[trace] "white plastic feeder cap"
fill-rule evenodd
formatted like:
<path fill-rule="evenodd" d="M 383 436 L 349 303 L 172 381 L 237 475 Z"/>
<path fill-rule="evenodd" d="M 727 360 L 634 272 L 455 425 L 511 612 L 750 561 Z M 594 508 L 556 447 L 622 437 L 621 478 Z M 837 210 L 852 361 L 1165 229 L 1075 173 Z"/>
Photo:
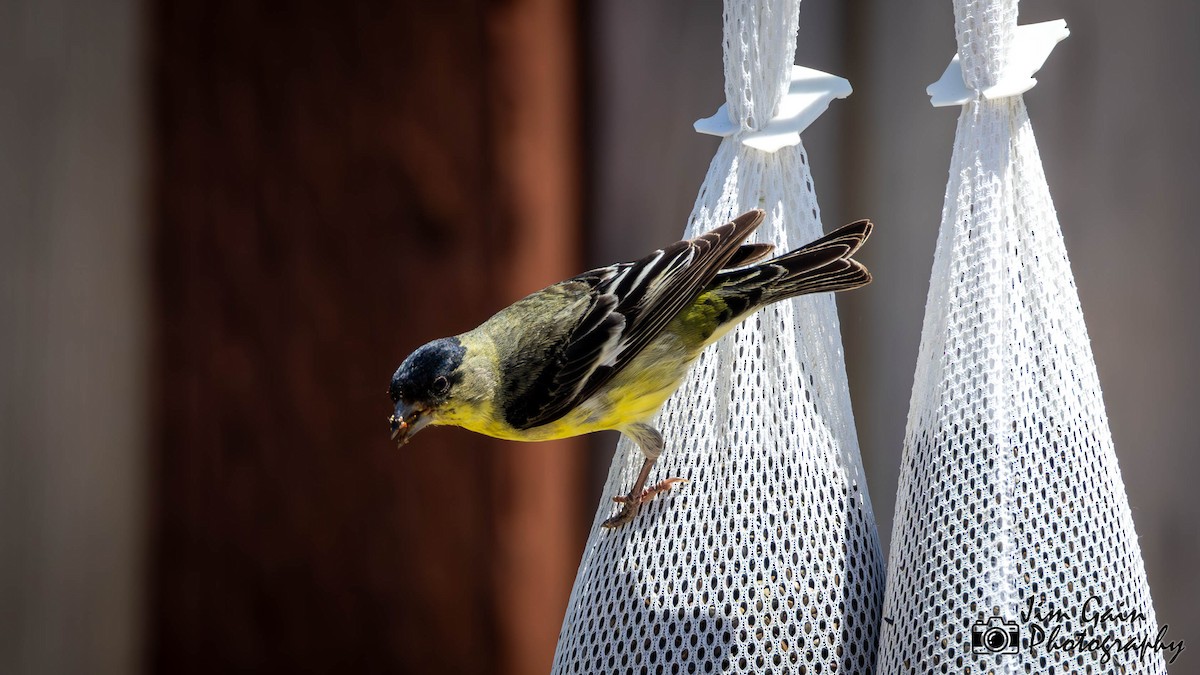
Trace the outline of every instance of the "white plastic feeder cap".
<path fill-rule="evenodd" d="M 788 91 L 779 102 L 777 114 L 760 129 L 745 132 L 741 137 L 741 142 L 746 146 L 772 153 L 784 147 L 798 145 L 801 132 L 822 114 L 833 99 L 846 97 L 852 93 L 852 87 L 846 79 L 813 69 L 793 65 Z M 728 138 L 742 129 L 732 121 L 728 112 L 728 104 L 723 104 L 713 116 L 695 121 L 694 128 L 697 132 Z"/>
<path fill-rule="evenodd" d="M 978 92 L 968 88 L 964 81 L 958 54 L 954 55 L 940 79 L 926 88 L 934 107 L 963 105 L 980 96 L 989 100 L 1021 95 L 1037 84 L 1033 76 L 1042 67 L 1057 43 L 1070 35 L 1065 20 L 1059 19 L 1040 23 L 1018 26 L 1009 50 L 1005 71 L 994 86 Z"/>

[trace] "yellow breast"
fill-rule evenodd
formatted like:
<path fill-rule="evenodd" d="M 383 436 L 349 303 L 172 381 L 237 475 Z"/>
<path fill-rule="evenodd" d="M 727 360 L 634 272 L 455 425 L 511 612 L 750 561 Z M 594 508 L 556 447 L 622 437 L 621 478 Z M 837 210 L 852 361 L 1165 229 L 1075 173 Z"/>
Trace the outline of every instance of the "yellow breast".
<path fill-rule="evenodd" d="M 678 387 L 694 358 L 690 353 L 681 353 L 681 346 L 667 335 L 650 345 L 603 388 L 563 417 L 553 422 L 527 430 L 518 430 L 507 424 L 492 402 L 482 405 L 464 405 L 439 417 L 435 424 L 453 424 L 478 433 L 509 440 L 536 441 L 571 437 L 603 430 L 620 430 L 638 422 L 645 422 L 652 418 Z"/>

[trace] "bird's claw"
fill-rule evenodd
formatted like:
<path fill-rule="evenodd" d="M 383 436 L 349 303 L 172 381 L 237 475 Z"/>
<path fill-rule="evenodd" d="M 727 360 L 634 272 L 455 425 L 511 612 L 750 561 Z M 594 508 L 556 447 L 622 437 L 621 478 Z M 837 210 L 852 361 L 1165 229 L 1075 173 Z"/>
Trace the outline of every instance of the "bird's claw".
<path fill-rule="evenodd" d="M 627 524 L 635 517 L 641 506 L 649 501 L 659 494 L 668 490 L 676 484 L 688 482 L 685 478 L 669 478 L 661 481 L 655 485 L 642 491 L 637 495 L 632 494 L 612 497 L 613 501 L 623 505 L 622 509 L 615 515 L 603 522 L 602 527 L 612 529 Z"/>
<path fill-rule="evenodd" d="M 661 481 L 656 485 L 646 489 L 636 496 L 630 495 L 619 495 L 612 498 L 614 502 L 626 504 L 635 502 L 641 504 L 648 502 L 655 496 L 669 489 L 676 484 L 687 482 L 687 479 L 679 478 L 669 478 Z"/>

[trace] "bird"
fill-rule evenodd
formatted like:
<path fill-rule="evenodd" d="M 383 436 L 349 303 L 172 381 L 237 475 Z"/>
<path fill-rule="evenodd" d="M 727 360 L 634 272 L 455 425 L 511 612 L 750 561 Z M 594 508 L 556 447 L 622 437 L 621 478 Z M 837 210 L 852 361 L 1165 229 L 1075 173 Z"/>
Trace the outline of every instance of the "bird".
<path fill-rule="evenodd" d="M 629 492 L 612 498 L 621 508 L 601 525 L 611 529 L 630 523 L 644 503 L 685 479 L 667 478 L 646 489 L 651 470 L 666 445 L 654 422 L 657 412 L 678 387 L 703 350 L 763 306 L 800 295 L 853 289 L 870 283 L 871 275 L 864 265 L 851 258 L 872 232 L 871 220 L 858 220 L 795 250 L 767 260 L 775 247 L 766 243 L 744 243 L 765 218 L 764 210 L 753 209 L 700 236 L 676 242 L 638 260 L 596 268 L 537 291 L 500 311 L 471 331 L 425 343 L 404 359 L 392 377 L 387 391 L 395 408 L 388 420 L 398 448 L 429 425 L 452 425 L 493 437 L 517 441 L 539 441 L 577 436 L 603 430 L 616 430 L 636 443 L 644 460 Z"/>

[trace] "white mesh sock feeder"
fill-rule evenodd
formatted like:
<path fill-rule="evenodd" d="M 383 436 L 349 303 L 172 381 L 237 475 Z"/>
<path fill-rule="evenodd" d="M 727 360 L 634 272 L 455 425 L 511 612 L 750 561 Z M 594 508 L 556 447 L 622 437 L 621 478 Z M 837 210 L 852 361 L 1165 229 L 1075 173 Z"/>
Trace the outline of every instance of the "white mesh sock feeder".
<path fill-rule="evenodd" d="M 631 524 L 611 531 L 600 526 L 615 510 L 608 496 L 624 493 L 642 462 L 640 451 L 625 438 L 619 444 L 583 556 L 558 643 L 553 669 L 555 673 L 722 672 L 869 672 L 874 661 L 883 585 L 882 557 L 854 430 L 834 298 L 828 294 L 783 301 L 759 312 L 705 352 L 680 390 L 668 401 L 656 422 L 667 442 L 649 482 L 676 475 L 690 480 L 646 505 Z M 696 126 L 725 136 L 699 194 L 685 236 L 696 236 L 751 208 L 764 208 L 768 216 L 754 236 L 786 252 L 821 236 L 822 230 L 807 160 L 796 129 L 772 123 L 779 112 L 798 106 L 802 117 L 827 104 L 829 98 L 805 104 L 788 95 L 790 80 L 824 74 L 793 69 L 799 1 L 727 0 L 725 15 L 726 108 Z"/>
<path fill-rule="evenodd" d="M 1151 650 L 1110 653 L 1038 646 L 1034 623 L 1046 633 L 1059 626 L 1061 638 L 1086 629 L 1088 637 L 1153 638 L 1158 630 L 1131 515 L 1115 454 L 1079 300 L 1022 95 L 1034 82 L 1031 76 L 1066 30 L 1062 21 L 1016 28 L 1017 0 L 954 0 L 959 59 L 930 90 L 935 105 L 962 104 L 930 286 L 904 446 L 877 671 L 883 673 L 976 672 L 1016 673 L 1165 673 L 1161 653 Z M 1087 627 L 1080 619 L 1090 596 L 1098 596 L 1098 609 L 1139 612 L 1144 619 Z M 1016 645 L 1007 645 L 1007 633 L 995 634 L 997 650 L 972 645 L 980 621 L 1016 622 Z M 1022 621 L 1030 602 L 1042 613 L 1062 609 L 1074 618 Z"/>

